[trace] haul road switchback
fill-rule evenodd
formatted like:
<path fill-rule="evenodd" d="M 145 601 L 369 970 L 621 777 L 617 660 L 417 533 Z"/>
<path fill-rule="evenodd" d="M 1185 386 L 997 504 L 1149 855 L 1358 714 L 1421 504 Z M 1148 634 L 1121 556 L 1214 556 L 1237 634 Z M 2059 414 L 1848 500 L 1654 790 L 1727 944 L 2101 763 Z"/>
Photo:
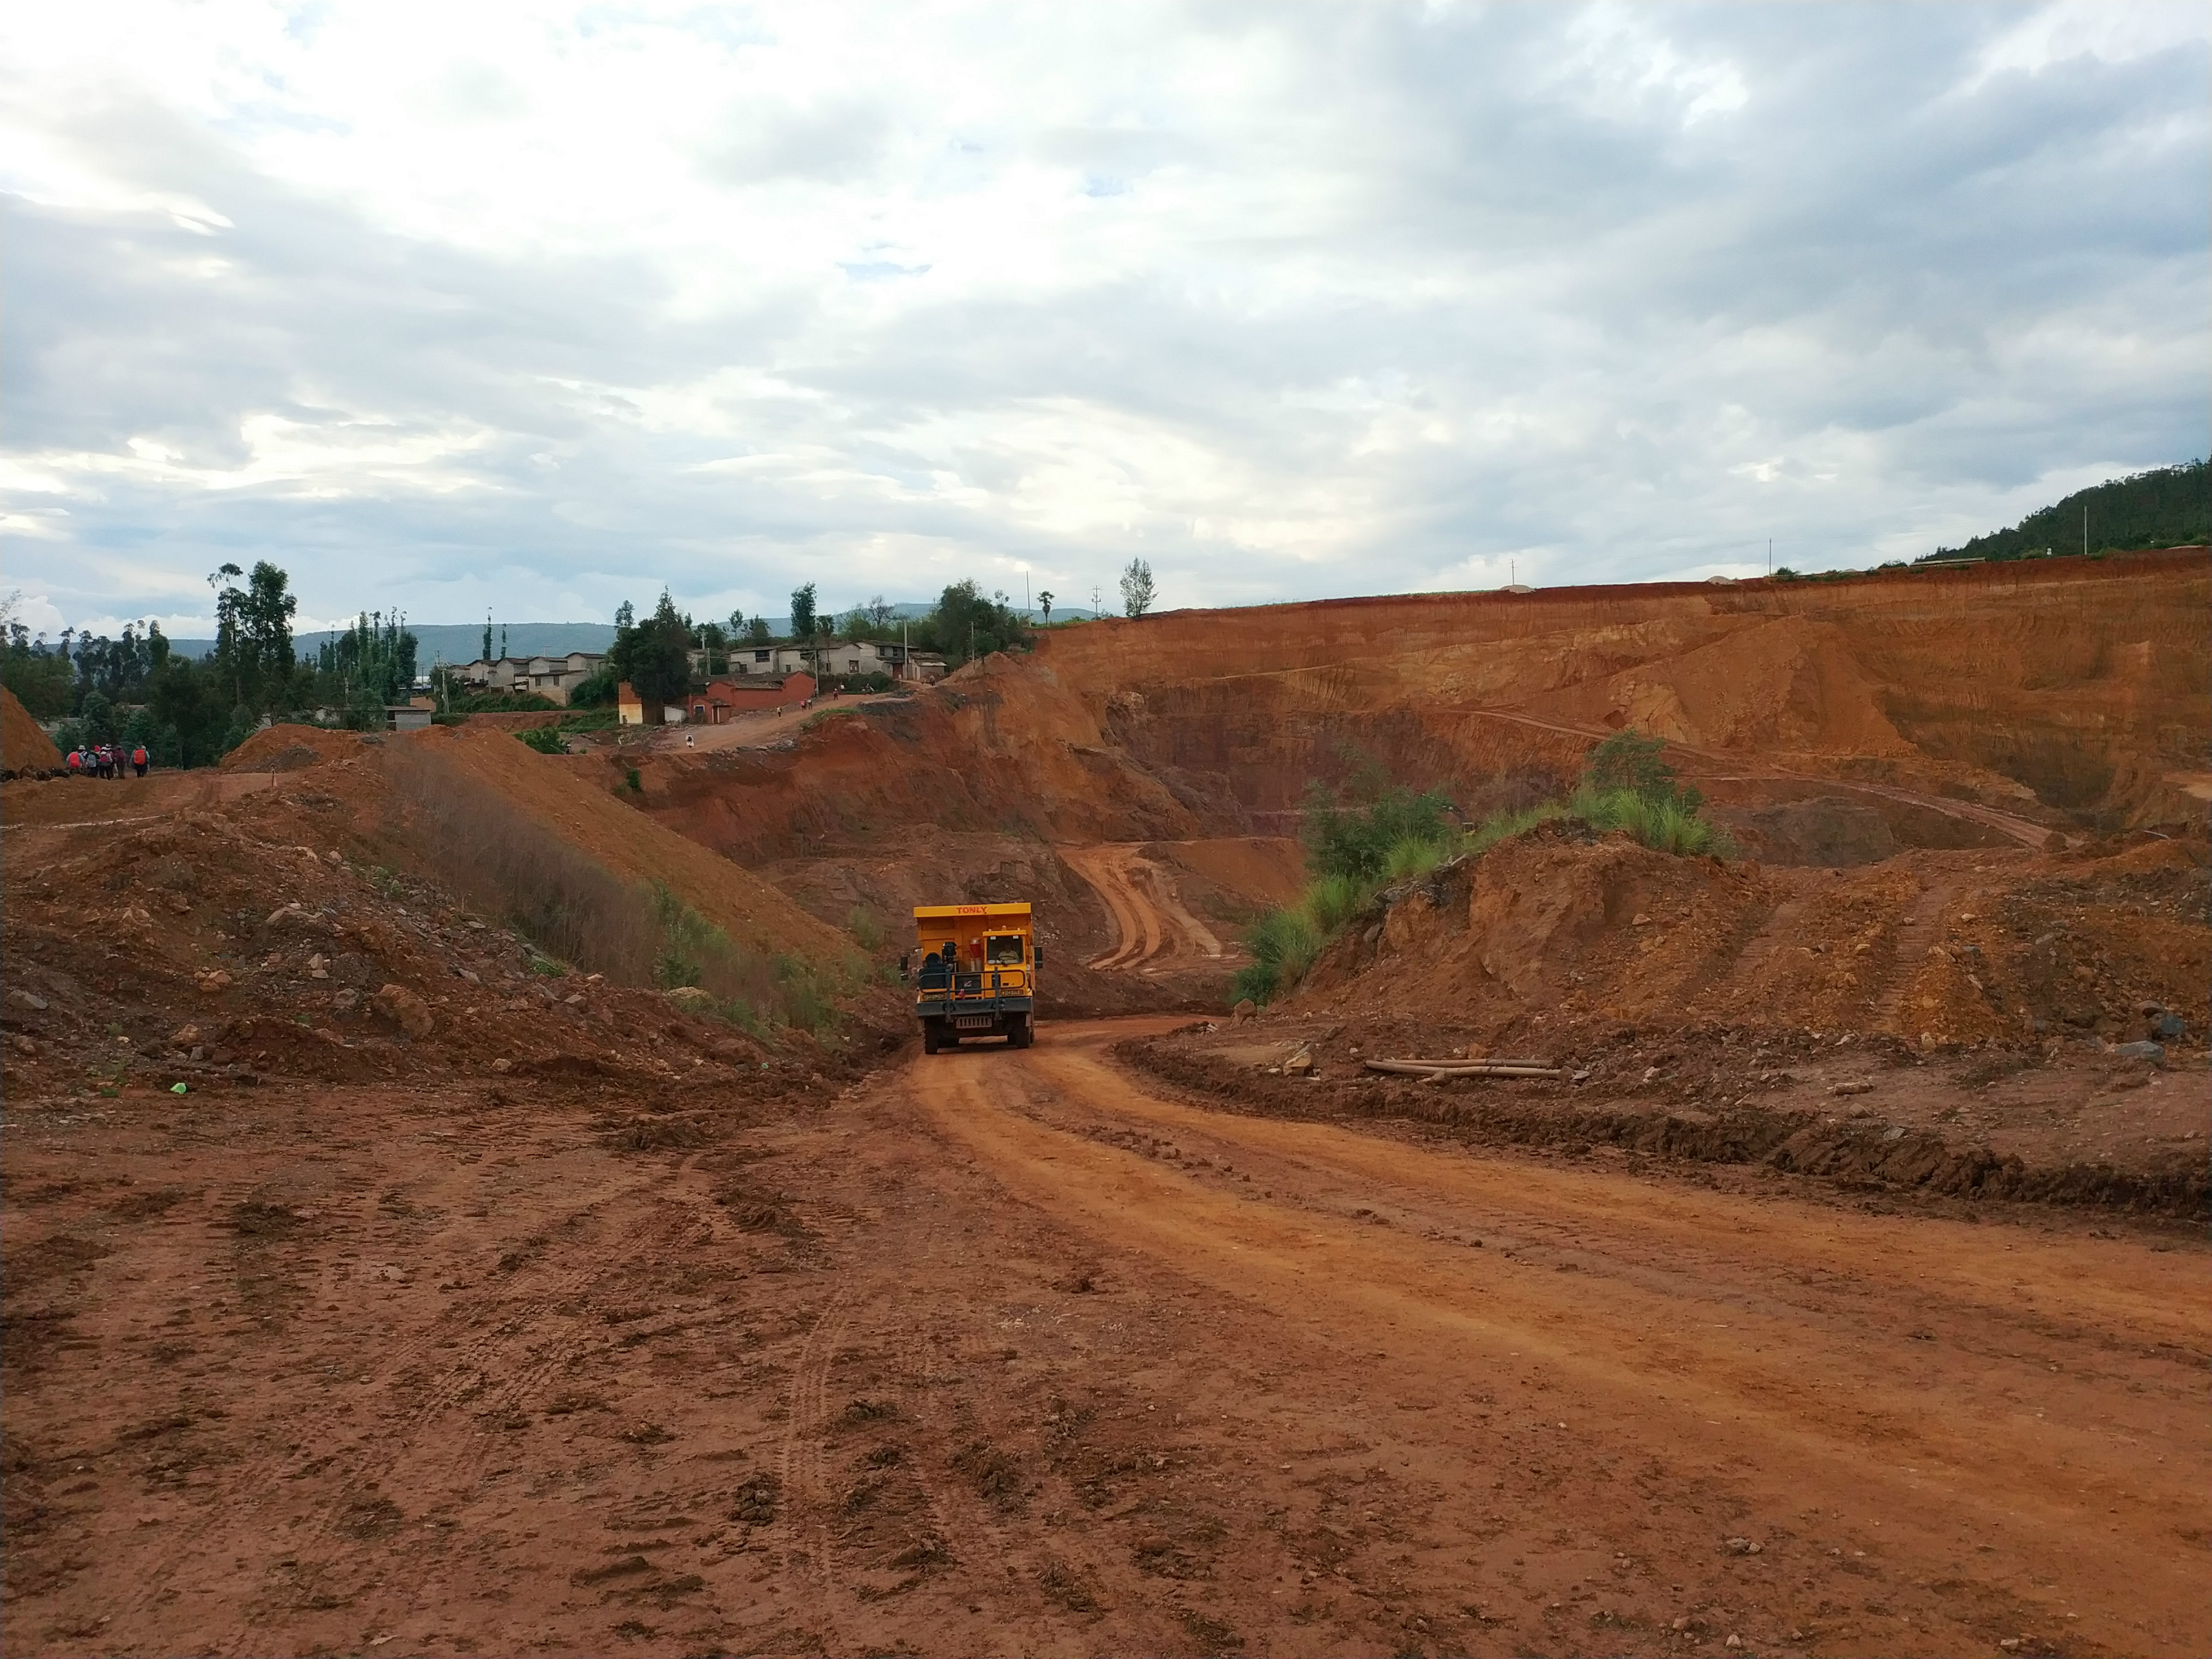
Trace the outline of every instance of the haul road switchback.
<path fill-rule="evenodd" d="M 918 942 L 915 952 L 902 963 L 902 978 L 911 977 L 916 988 L 915 1007 L 926 1052 L 933 1054 L 969 1037 L 1004 1036 L 1011 1048 L 1027 1048 L 1033 1042 L 1036 977 L 1042 956 L 1032 936 L 1031 905 L 1024 902 L 919 907 L 914 911 Z"/>

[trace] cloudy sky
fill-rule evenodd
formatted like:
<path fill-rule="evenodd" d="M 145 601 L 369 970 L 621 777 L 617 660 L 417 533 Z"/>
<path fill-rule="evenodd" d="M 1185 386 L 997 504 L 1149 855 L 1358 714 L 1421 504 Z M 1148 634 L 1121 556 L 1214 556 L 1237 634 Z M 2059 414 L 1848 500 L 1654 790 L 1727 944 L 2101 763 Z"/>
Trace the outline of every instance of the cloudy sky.
<path fill-rule="evenodd" d="M 1133 556 L 1152 562 L 1165 605 L 1758 570 L 1869 563 L 2000 526 L 2087 481 L 2203 454 L 2212 416 L 2212 8 L 2185 6 L 1149 4 L 1085 7 L 303 0 L 10 6 L 0 23 L 0 579 L 33 626 L 161 617 L 173 633 L 204 632 L 210 569 L 268 556 L 290 569 L 306 624 L 380 606 L 428 621 L 598 619 L 665 586 L 699 615 L 770 610 L 810 578 L 830 603 L 926 597 L 957 577 L 1085 605 Z"/>

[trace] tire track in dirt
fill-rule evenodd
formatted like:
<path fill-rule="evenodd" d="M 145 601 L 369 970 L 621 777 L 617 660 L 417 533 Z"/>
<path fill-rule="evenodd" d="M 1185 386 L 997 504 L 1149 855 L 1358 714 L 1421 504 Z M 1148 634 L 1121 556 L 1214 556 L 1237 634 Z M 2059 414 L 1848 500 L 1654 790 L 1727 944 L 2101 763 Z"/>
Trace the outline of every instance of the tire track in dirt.
<path fill-rule="evenodd" d="M 1142 843 L 1104 843 L 1086 847 L 1059 848 L 1060 858 L 1091 885 L 1105 904 L 1115 925 L 1116 944 L 1085 964 L 1095 970 L 1133 970 L 1150 974 L 1193 958 L 1218 963 L 1227 954 L 1219 939 L 1182 904 L 1167 874 L 1144 854 Z"/>
<path fill-rule="evenodd" d="M 1648 1457 L 1758 1513 L 1783 1514 L 1809 1502 L 1875 1520 L 1886 1549 L 1923 1576 L 1986 1582 L 1985 1542 L 2005 1558 L 2011 1591 L 2060 1615 L 2078 1608 L 2081 1636 L 2130 1650 L 2188 1646 L 2209 1632 L 2192 1571 L 2163 1541 L 2201 1519 L 2202 1452 L 2172 1459 L 2204 1407 L 2200 1358 L 2212 1344 L 2193 1262 L 2121 1245 L 2046 1244 L 2006 1230 L 1926 1221 L 1888 1224 L 1833 1212 L 1435 1153 L 1321 1125 L 1219 1115 L 1147 1097 L 1094 1051 L 1106 1028 L 1061 1028 L 982 1081 L 973 1068 L 915 1068 L 923 1106 L 1017 1193 L 1121 1249 L 1139 1252 L 1319 1333 L 1379 1338 L 1377 1364 L 1395 1378 L 1462 1379 L 1539 1366 L 1588 1463 Z M 1256 1188 L 1215 1170 L 1170 1167 L 1073 1131 L 1032 1091 L 1040 1079 L 1108 1125 L 1133 1120 L 1229 1149 Z M 1534 1260 L 1454 1241 L 1500 1228 L 1549 1238 Z M 1313 1199 L 1255 1197 L 1273 1186 Z"/>
<path fill-rule="evenodd" d="M 1939 935 L 1943 917 L 1959 892 L 1956 883 L 1925 880 L 1894 932 L 1890 975 L 1875 1001 L 1871 1023 L 1874 1028 L 1911 1038 L 1916 1034 L 1905 1029 L 1911 1022 L 1905 1018 L 1906 998 L 1916 988 Z"/>
<path fill-rule="evenodd" d="M 445 1304 L 375 1352 L 354 1380 L 374 1399 L 403 1387 L 410 1373 L 436 1355 L 438 1374 L 426 1395 L 400 1408 L 369 1443 L 325 1455 L 336 1466 L 324 1482 L 301 1490 L 302 1505 L 293 1519 L 297 1553 L 333 1548 L 340 1559 L 363 1528 L 382 1528 L 399 1514 L 385 1486 L 403 1468 L 412 1493 L 459 1490 L 477 1480 L 502 1448 L 503 1423 L 580 1357 L 610 1346 L 603 1329 L 589 1318 L 592 1286 L 623 1283 L 643 1261 L 679 1245 L 705 1221 L 656 1204 L 641 1225 L 623 1230 L 616 1249 L 592 1253 L 567 1270 L 550 1273 L 526 1262 L 501 1281 L 500 1291 Z M 338 1227 L 316 1243 L 327 1252 L 351 1246 L 362 1256 L 387 1255 L 418 1263 L 402 1283 L 420 1294 L 421 1263 L 454 1252 L 448 1226 L 416 1243 L 398 1237 L 371 1182 L 355 1231 Z M 671 1185 L 680 1171 L 647 1167 L 628 1179 L 597 1187 L 590 1203 L 554 1209 L 539 1232 L 556 1232 Z M 440 1212 L 462 1215 L 484 1176 L 472 1165 L 447 1172 L 435 1194 Z M 261 1624 L 251 1602 L 237 1610 L 242 1619 L 214 1644 L 217 1652 L 252 1652 Z M 362 1603 L 372 1624 L 404 1615 L 411 1607 L 411 1591 L 399 1589 L 368 1595 Z M 208 1528 L 229 1518 L 211 1509 L 167 1553 L 175 1565 L 199 1553 Z M 346 1432 L 334 1401 L 310 1427 L 308 1444 L 335 1445 Z M 251 1486 L 273 1483 L 295 1455 L 277 1451 L 254 1461 L 245 1474 Z M 335 1276 L 326 1257 L 318 1276 L 318 1290 L 330 1295 L 346 1281 L 366 1282 L 359 1271 Z M 464 1408 L 479 1423 L 453 1434 L 447 1420 Z M 519 1125 L 479 1127 L 487 1139 Z M 488 1313 L 495 1317 L 480 1331 L 468 1328 Z M 127 1611 L 143 1613 L 148 1604 L 142 1595 Z M 427 1464 L 417 1460 L 427 1445 L 437 1453 Z M 294 1475 L 319 1472 L 313 1461 Z"/>
<path fill-rule="evenodd" d="M 841 1285 L 811 1326 L 793 1363 L 788 1390 L 787 1419 L 778 1451 L 777 1469 L 782 1497 L 780 1515 L 785 1565 L 813 1584 L 817 1594 L 826 1598 L 836 1589 L 829 1520 L 830 1498 L 823 1472 L 824 1440 L 829 1425 L 828 1386 L 834 1358 L 849 1323 L 854 1284 Z"/>

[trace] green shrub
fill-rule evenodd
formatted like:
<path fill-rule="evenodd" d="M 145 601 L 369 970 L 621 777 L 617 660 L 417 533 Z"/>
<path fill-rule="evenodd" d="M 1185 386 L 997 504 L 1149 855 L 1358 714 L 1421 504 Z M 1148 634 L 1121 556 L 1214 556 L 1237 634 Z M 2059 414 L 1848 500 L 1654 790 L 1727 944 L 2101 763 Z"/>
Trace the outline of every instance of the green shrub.
<path fill-rule="evenodd" d="M 1270 911 L 1243 935 L 1243 943 L 1255 962 L 1237 975 L 1238 994 L 1260 1003 L 1270 1000 L 1280 989 L 1294 986 L 1316 959 L 1326 940 L 1301 906 Z"/>
<path fill-rule="evenodd" d="M 1351 876 L 1332 875 L 1321 877 L 1308 886 L 1299 903 L 1316 929 L 1324 935 L 1334 935 L 1365 906 L 1371 896 L 1371 889 Z"/>
<path fill-rule="evenodd" d="M 1272 1001 L 1278 988 L 1279 971 L 1271 965 L 1255 962 L 1240 969 L 1232 980 L 1231 1001 L 1249 1000 L 1262 1007 Z"/>
<path fill-rule="evenodd" d="M 562 707 L 539 693 L 486 690 L 454 697 L 451 701 L 451 712 L 466 714 L 556 711 Z"/>
<path fill-rule="evenodd" d="M 1645 737 L 1632 726 L 1604 738 L 1589 755 L 1582 781 L 1584 786 L 1606 795 L 1628 790 L 1655 802 L 1678 800 L 1693 815 L 1702 806 L 1702 794 L 1693 787 L 1679 787 L 1673 769 L 1663 762 L 1664 739 Z"/>
<path fill-rule="evenodd" d="M 538 752 L 548 754 L 562 754 L 566 752 L 565 739 L 558 727 L 548 726 L 531 728 L 518 732 L 516 735 L 521 743 Z"/>
<path fill-rule="evenodd" d="M 872 953 L 881 949 L 886 940 L 884 930 L 872 912 L 861 906 L 854 906 L 848 911 L 847 930 L 864 951 Z"/>
<path fill-rule="evenodd" d="M 1317 787 L 1309 793 L 1304 831 L 1310 867 L 1316 876 L 1342 875 L 1371 882 L 1384 877 L 1393 849 L 1407 841 L 1446 845 L 1451 838 L 1448 801 L 1439 793 L 1416 794 L 1401 787 L 1389 787 L 1364 808 L 1346 808 L 1328 799 Z"/>

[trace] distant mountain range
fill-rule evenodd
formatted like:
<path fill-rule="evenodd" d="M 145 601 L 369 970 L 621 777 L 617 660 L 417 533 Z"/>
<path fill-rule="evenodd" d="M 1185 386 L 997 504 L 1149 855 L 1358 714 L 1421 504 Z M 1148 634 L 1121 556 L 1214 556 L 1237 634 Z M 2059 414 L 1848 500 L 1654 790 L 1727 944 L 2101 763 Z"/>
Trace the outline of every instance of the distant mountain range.
<path fill-rule="evenodd" d="M 493 650 L 499 653 L 503 632 L 506 654 L 514 656 L 562 654 L 573 651 L 604 652 L 611 647 L 616 631 L 610 623 L 495 623 L 493 627 Z M 457 665 L 477 660 L 483 648 L 483 626 L 409 623 L 418 641 L 418 663 L 423 672 L 439 661 Z M 313 659 L 324 643 L 336 640 L 339 632 L 327 630 L 295 635 L 295 647 L 301 657 Z M 171 649 L 194 659 L 213 652 L 213 640 L 176 638 L 170 641 Z M 915 621 L 931 613 L 931 605 L 910 603 L 892 606 L 895 618 Z M 1054 620 L 1083 620 L 1091 617 L 1089 611 L 1054 608 Z M 771 630 L 780 636 L 788 632 L 789 617 L 768 619 Z"/>

